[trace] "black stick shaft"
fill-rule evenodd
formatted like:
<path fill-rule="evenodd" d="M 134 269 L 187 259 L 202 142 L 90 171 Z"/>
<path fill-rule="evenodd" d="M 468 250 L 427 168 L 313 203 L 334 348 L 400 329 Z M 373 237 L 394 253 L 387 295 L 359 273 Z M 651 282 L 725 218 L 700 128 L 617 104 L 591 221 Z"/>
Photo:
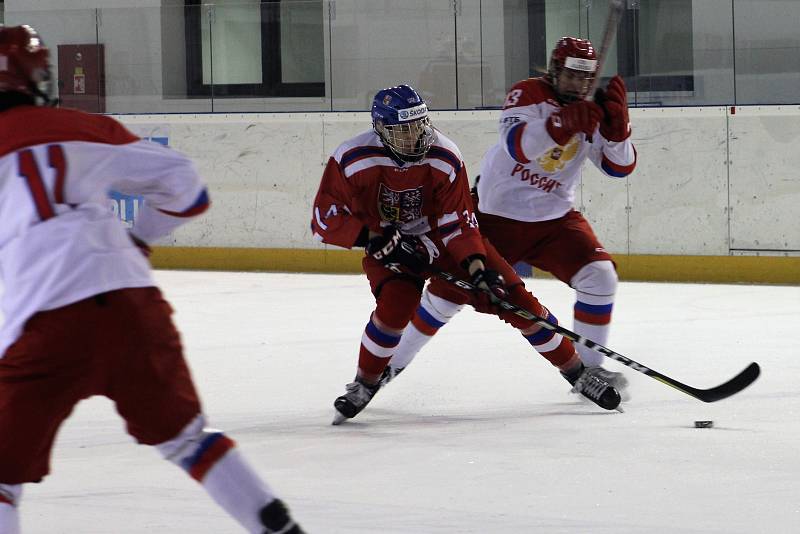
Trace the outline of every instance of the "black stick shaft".
<path fill-rule="evenodd" d="M 618 24 L 624 7 L 623 0 L 612 0 L 609 4 L 609 10 L 600 47 L 597 56 L 597 68 L 588 92 L 586 99 L 590 101 L 594 100 L 594 94 L 600 79 L 601 73 L 607 54 L 617 30 Z"/>
<path fill-rule="evenodd" d="M 585 346 L 688 395 L 705 402 L 712 402 L 720 400 L 739 392 L 757 379 L 760 373 L 760 366 L 754 362 L 730 380 L 716 387 L 708 389 L 700 389 L 689 386 L 606 347 L 559 325 L 555 325 L 549 322 L 544 318 L 514 304 L 495 297 L 496 305 L 544 328 L 559 334 L 575 343 Z M 434 266 L 429 267 L 437 276 L 458 287 L 473 292 L 482 292 L 492 295 L 490 291 L 476 286 Z"/>

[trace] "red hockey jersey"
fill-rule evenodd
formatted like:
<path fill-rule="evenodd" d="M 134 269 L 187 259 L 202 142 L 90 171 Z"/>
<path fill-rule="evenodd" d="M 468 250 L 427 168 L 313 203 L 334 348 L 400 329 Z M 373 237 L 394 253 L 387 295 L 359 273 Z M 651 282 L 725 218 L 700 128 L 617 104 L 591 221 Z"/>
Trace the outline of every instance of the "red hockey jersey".
<path fill-rule="evenodd" d="M 447 253 L 458 263 L 475 254 L 486 255 L 474 214 L 467 174 L 461 153 L 452 141 L 437 130 L 437 139 L 423 159 L 418 162 L 402 164 L 393 159 L 374 131 L 370 130 L 355 137 L 339 146 L 328 161 L 313 207 L 312 228 L 315 238 L 325 243 L 346 248 L 353 247 L 364 226 L 377 233 L 386 225 L 397 225 L 403 233 L 418 236 L 434 258 Z"/>

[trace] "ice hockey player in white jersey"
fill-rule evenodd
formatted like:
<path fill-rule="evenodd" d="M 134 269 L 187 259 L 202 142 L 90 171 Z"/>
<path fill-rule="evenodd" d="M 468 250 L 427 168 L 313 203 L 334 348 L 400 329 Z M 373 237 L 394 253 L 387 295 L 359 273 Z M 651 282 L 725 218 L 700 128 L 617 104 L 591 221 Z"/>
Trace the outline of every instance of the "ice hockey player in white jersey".
<path fill-rule="evenodd" d="M 23 484 L 39 482 L 50 472 L 50 454 L 57 431 L 79 400 L 100 394 L 111 399 L 137 442 L 150 445 L 200 483 L 210 496 L 249 533 L 302 533 L 283 504 L 245 461 L 232 440 L 220 431 L 208 428 L 171 316 L 172 310 L 154 283 L 146 255 L 146 245 L 206 210 L 209 204 L 207 192 L 191 162 L 176 151 L 139 139 L 110 117 L 51 107 L 49 51 L 32 27 L 0 27 L 0 274 L 4 288 L 2 307 L 5 320 L 0 331 L 0 534 L 20 533 L 19 512 Z M 130 233 L 108 208 L 108 190 L 144 196 L 145 202 Z"/>
<path fill-rule="evenodd" d="M 355 380 L 347 384 L 345 394 L 334 400 L 335 414 L 333 423 L 337 425 L 360 414 L 379 389 L 381 379 L 411 318 L 419 308 L 425 279 L 435 285 L 439 268 L 485 291 L 456 290 L 459 302 L 471 304 L 477 311 L 501 318 L 532 342 L 533 348 L 563 374 L 573 379 L 580 393 L 603 409 L 613 410 L 619 407 L 620 394 L 608 383 L 586 372 L 571 340 L 495 304 L 498 298 L 524 308 L 557 325 L 557 318 L 528 291 L 515 271 L 478 231 L 466 168 L 457 146 L 431 125 L 426 103 L 412 87 L 404 84 L 377 91 L 372 104 L 373 128 L 344 142 L 333 152 L 326 166 L 312 210 L 312 229 L 316 238 L 325 243 L 346 248 L 366 247 L 362 265 L 377 304 L 362 334 Z"/>
<path fill-rule="evenodd" d="M 483 160 L 477 190 L 477 217 L 481 232 L 510 264 L 525 262 L 554 276 L 575 289 L 574 329 L 578 334 L 604 345 L 607 340 L 618 279 L 612 258 L 599 241 L 587 220 L 573 206 L 582 166 L 588 158 L 606 175 L 617 179 L 630 175 L 636 164 L 636 152 L 632 144 L 625 84 L 619 76 L 613 77 L 605 89 L 597 90 L 594 103 L 586 98 L 597 72 L 597 56 L 589 40 L 563 36 L 552 51 L 547 76 L 519 81 L 508 92 L 500 117 L 498 142 L 488 150 Z M 407 366 L 418 352 L 464 305 L 463 297 L 446 282 L 434 280 L 427 287 L 416 314 L 405 331 L 383 376 L 384 384 Z M 604 355 L 577 344 L 582 361 L 589 370 L 621 389 L 624 397 L 627 381 L 623 375 L 602 368 Z M 528 339 L 532 344 L 542 340 Z"/>

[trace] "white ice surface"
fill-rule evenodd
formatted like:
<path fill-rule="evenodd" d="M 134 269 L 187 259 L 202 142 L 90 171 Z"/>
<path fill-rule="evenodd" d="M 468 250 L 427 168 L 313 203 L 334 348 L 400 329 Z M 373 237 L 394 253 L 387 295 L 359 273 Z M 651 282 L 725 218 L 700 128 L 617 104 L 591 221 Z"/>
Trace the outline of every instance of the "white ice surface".
<path fill-rule="evenodd" d="M 158 280 L 174 308 L 196 382 L 213 426 L 226 430 L 310 533 L 771 533 L 800 532 L 800 287 L 623 283 L 619 289 L 610 348 L 695 387 L 715 387 L 755 360 L 762 365 L 762 377 L 744 393 L 707 405 L 637 372 L 628 372 L 633 396 L 622 414 L 605 412 L 569 394 L 566 382 L 517 333 L 496 318 L 465 310 L 431 342 L 409 369 L 381 393 L 359 417 L 338 427 L 331 426 L 332 402 L 353 377 L 361 334 L 373 305 L 365 278 L 358 276 L 184 272 L 157 272 Z M 109 401 L 96 397 L 80 404 L 58 436 L 51 473 L 42 484 L 26 485 L 21 509 L 24 534 L 232 533 L 240 530 L 189 477 L 150 448 L 134 444 Z M 570 289 L 552 280 L 533 280 L 527 285 L 569 327 L 573 297 Z M 694 429 L 693 420 L 714 420 L 713 429 Z"/>

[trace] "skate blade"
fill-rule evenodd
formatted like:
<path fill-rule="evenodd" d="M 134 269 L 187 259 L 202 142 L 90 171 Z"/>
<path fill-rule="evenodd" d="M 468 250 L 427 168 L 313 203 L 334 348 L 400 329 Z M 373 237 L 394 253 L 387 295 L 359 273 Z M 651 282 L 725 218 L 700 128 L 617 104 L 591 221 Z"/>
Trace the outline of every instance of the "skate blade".
<path fill-rule="evenodd" d="M 614 409 L 620 413 L 625 413 L 625 412 L 621 404 Z"/>
<path fill-rule="evenodd" d="M 335 426 L 339 425 L 348 419 L 348 418 L 336 410 L 335 409 L 335 414 L 333 420 L 331 424 Z"/>

